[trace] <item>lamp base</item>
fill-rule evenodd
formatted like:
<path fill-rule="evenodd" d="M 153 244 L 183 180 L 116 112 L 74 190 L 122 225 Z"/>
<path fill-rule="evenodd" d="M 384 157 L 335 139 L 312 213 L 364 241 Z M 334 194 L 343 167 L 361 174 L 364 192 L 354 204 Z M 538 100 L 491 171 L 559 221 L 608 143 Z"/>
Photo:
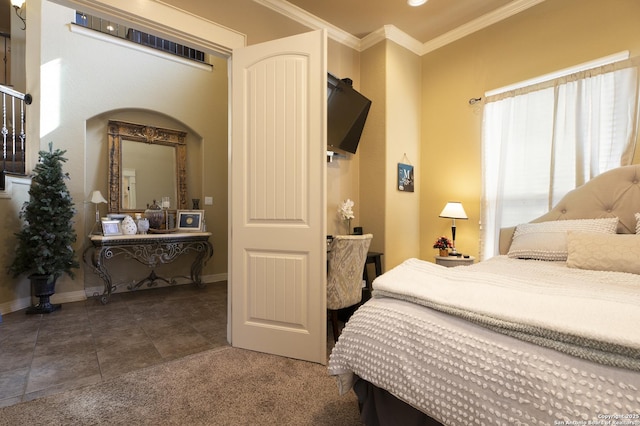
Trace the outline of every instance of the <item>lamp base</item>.
<path fill-rule="evenodd" d="M 102 225 L 101 222 L 95 222 L 93 226 L 91 231 L 89 235 L 103 235 Z"/>

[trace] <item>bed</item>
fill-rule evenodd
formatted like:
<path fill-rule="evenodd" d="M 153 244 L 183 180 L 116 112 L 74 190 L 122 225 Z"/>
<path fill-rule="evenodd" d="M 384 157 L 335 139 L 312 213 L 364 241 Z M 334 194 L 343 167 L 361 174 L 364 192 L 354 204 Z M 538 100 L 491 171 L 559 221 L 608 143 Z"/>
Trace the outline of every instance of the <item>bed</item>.
<path fill-rule="evenodd" d="M 527 224 L 503 230 L 500 237 L 500 255 L 473 265 L 450 268 L 411 258 L 380 276 L 373 283 L 373 297 L 358 309 L 349 320 L 330 355 L 328 370 L 337 380 L 339 393 L 356 391 L 364 424 L 508 425 L 613 424 L 640 425 L 640 234 L 640 176 L 640 164 L 605 172 L 565 196 L 549 213 Z"/>

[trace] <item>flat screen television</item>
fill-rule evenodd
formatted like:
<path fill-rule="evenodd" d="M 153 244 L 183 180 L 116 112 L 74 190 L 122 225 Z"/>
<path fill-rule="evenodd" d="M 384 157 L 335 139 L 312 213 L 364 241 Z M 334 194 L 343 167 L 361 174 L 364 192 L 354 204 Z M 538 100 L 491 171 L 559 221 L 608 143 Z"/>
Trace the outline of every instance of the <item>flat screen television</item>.
<path fill-rule="evenodd" d="M 358 146 L 365 123 L 372 102 L 353 88 L 351 79 L 339 79 L 331 74 L 328 74 L 327 113 L 327 150 L 348 152 L 355 154 Z"/>

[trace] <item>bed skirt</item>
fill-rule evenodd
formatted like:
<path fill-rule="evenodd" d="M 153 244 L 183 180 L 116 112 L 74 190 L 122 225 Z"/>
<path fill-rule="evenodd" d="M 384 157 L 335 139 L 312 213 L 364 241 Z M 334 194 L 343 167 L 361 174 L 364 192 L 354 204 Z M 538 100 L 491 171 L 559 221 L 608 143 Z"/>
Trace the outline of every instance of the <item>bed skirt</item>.
<path fill-rule="evenodd" d="M 357 396 L 359 405 L 360 417 L 363 423 L 368 426 L 400 425 L 407 426 L 442 426 L 442 424 L 403 401 L 397 398 L 387 391 L 378 387 L 363 379 L 358 378 L 353 385 L 353 389 Z"/>

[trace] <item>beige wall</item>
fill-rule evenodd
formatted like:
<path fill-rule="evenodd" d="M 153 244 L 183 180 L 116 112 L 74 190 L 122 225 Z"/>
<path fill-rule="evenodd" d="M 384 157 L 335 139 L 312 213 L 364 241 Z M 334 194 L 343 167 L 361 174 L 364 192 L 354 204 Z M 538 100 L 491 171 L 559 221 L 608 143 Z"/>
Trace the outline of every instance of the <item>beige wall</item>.
<path fill-rule="evenodd" d="M 555 0 L 544 2 L 506 20 L 426 55 L 422 59 L 422 147 L 419 178 L 422 184 L 422 195 L 420 203 L 421 231 L 421 257 L 432 261 L 435 254 L 432 243 L 440 235 L 451 235 L 451 221 L 437 217 L 447 201 L 461 201 L 469 217 L 469 221 L 458 221 L 456 242 L 460 252 L 478 255 L 480 227 L 482 105 L 470 106 L 468 100 L 475 97 L 484 97 L 484 92 L 621 51 L 630 50 L 632 56 L 640 54 L 640 3 L 636 0 L 615 0 L 604 2 L 597 0 Z"/>
<path fill-rule="evenodd" d="M 354 209 L 355 217 L 350 226 L 358 226 L 362 225 L 361 210 L 361 203 L 359 193 L 359 168 L 361 147 L 368 143 L 364 134 L 358 149 L 355 155 L 347 154 L 343 157 L 336 158 L 331 162 L 327 164 L 327 233 L 330 235 L 345 234 L 347 230 L 346 224 L 340 220 L 338 213 L 338 205 L 348 198 L 355 202 Z M 355 90 L 361 90 L 360 61 L 360 54 L 356 51 L 329 39 L 327 61 L 328 72 L 339 78 L 352 78 Z"/>
<path fill-rule="evenodd" d="M 359 225 L 363 226 L 364 232 L 373 234 L 370 251 L 385 252 L 385 245 L 386 239 L 385 224 L 387 213 L 384 207 L 386 203 L 386 175 L 387 171 L 386 156 L 386 131 L 387 91 L 385 87 L 387 76 L 387 69 L 386 65 L 387 55 L 386 42 L 380 42 L 363 52 L 361 56 L 361 89 L 372 102 L 360 145 L 358 149 L 360 157 L 360 197 L 361 205 Z"/>
<path fill-rule="evenodd" d="M 164 124 L 170 116 L 172 124 L 177 123 L 189 133 L 194 142 L 189 147 L 188 159 L 190 168 L 188 198 L 214 197 L 214 206 L 203 206 L 215 253 L 214 258 L 206 265 L 203 275 L 227 274 L 227 209 L 228 85 L 226 60 L 215 57 L 213 70 L 206 70 L 122 47 L 69 31 L 69 25 L 74 19 L 74 11 L 45 1 L 39 10 L 38 0 L 31 0 L 29 6 L 31 36 L 41 36 L 32 54 L 39 65 L 29 69 L 40 70 L 37 81 L 28 91 L 35 95 L 29 110 L 29 119 L 38 121 L 40 125 L 31 127 L 31 135 L 40 134 L 30 140 L 31 161 L 35 161 L 38 149 L 53 141 L 55 147 L 67 150 L 65 169 L 71 176 L 68 186 L 77 208 L 76 225 L 78 240 L 76 247 L 79 257 L 89 244 L 87 233 L 95 219 L 93 206 L 86 203 L 95 188 L 107 195 L 106 121 L 111 118 L 137 122 L 151 120 Z M 57 303 L 83 299 L 86 289 L 92 288 L 96 278 L 91 269 L 83 265 L 73 280 L 65 276 L 58 281 L 53 301 Z M 11 279 L 0 279 L 0 308 L 2 312 L 28 306 L 30 291 L 27 278 Z M 0 210 L 4 216 L 16 216 L 16 201 L 0 201 Z M 117 284 L 129 283 L 133 280 L 125 273 L 114 278 Z M 16 241 L 11 234 L 2 243 L 10 247 Z M 10 255 L 0 260 L 2 272 L 11 259 Z M 25 193 L 16 193 L 16 200 L 23 198 Z M 38 26 L 41 15 L 47 18 Z"/>
<path fill-rule="evenodd" d="M 14 12 L 10 0 L 0 0 L 0 9 L 2 12 L 0 15 L 0 32 L 10 33 L 11 29 L 11 16 Z"/>
<path fill-rule="evenodd" d="M 5 79 L 0 77 L 0 83 L 13 87 L 14 89 L 24 93 L 25 85 L 25 50 L 26 30 L 23 30 L 23 23 L 16 14 L 14 9 L 9 0 L 1 0 L 0 7 L 3 12 L 0 21 L 0 31 L 10 34 L 11 38 L 7 40 L 9 49 L 2 67 L 6 69 L 7 79 L 6 83 L 1 81 Z M 23 10 L 20 15 L 26 16 L 26 12 Z"/>
<path fill-rule="evenodd" d="M 10 261 L 12 260 L 15 253 L 15 237 L 12 235 L 18 230 L 22 223 L 18 216 L 22 204 L 28 200 L 29 181 L 25 179 L 15 179 L 8 178 L 7 183 L 9 184 L 4 198 L 0 198 L 0 217 L 4 218 L 0 226 L 0 314 L 23 308 L 25 306 L 20 306 L 18 300 L 29 297 L 29 290 L 28 286 L 17 286 L 17 280 L 11 278 L 6 272 Z"/>
<path fill-rule="evenodd" d="M 384 270 L 388 270 L 410 257 L 418 257 L 420 249 L 419 232 L 419 205 L 421 190 L 421 183 L 416 180 L 414 192 L 398 191 L 398 163 L 412 164 L 418 177 L 421 171 L 420 162 L 420 113 L 421 107 L 420 74 L 421 66 L 419 56 L 391 41 L 382 41 L 362 53 L 362 89 L 373 101 L 363 137 L 367 142 L 361 146 L 360 193 L 362 204 L 362 224 L 366 231 L 374 234 L 370 250 L 384 253 Z"/>
<path fill-rule="evenodd" d="M 214 72 L 207 72 L 154 57 L 70 32 L 68 23 L 74 20 L 73 10 L 42 0 L 30 0 L 27 67 L 37 74 L 25 91 L 34 95 L 35 103 L 29 108 L 30 134 L 41 134 L 29 141 L 31 168 L 37 157 L 37 151 L 52 139 L 56 147 L 67 149 L 68 162 L 65 168 L 72 176 L 69 187 L 78 209 L 76 228 L 79 239 L 76 247 L 80 256 L 88 243 L 87 236 L 94 222 L 94 206 L 86 203 L 93 189 L 99 189 L 107 195 L 106 124 L 107 119 L 118 119 L 189 131 L 189 198 L 200 198 L 214 246 L 214 257 L 202 273 L 206 276 L 225 276 L 227 269 L 227 128 L 228 94 L 227 61 L 214 56 Z M 333 203 L 328 232 L 338 233 L 340 223 L 335 222 L 337 202 L 345 198 L 358 199 L 358 154 L 331 165 L 328 171 L 329 204 Z M 0 268 L 5 271 L 15 244 L 13 233 L 20 223 L 17 217 L 20 206 L 27 198 L 28 182 L 13 184 L 13 192 L 0 199 L 0 215 L 9 219 L 4 222 L 0 248 Z M 74 281 L 66 277 L 59 280 L 52 302 L 57 303 L 79 300 L 101 287 L 100 279 L 83 265 Z M 359 53 L 336 42 L 328 41 L 328 70 L 337 76 L 353 78 L 356 88 L 359 84 Z M 4 275 L 0 283 L 0 312 L 4 313 L 23 308 L 30 304 L 27 278 L 13 279 Z M 271 20 L 261 18 L 259 28 L 247 38 L 256 42 L 307 31 L 299 25 L 283 25 L 280 18 Z M 146 273 L 144 268 L 126 268 L 129 273 L 116 277 L 120 288 Z M 214 206 L 204 206 L 204 196 L 213 196 Z M 106 207 L 101 205 L 101 214 L 106 214 Z"/>
<path fill-rule="evenodd" d="M 360 53 L 330 40 L 328 46 L 328 71 L 340 77 L 352 77 L 354 86 L 374 102 L 357 153 L 337 160 L 327 166 L 327 233 L 335 234 L 347 231 L 336 215 L 337 204 L 348 197 L 356 201 L 354 226 L 362 226 L 374 235 L 372 250 L 384 252 L 386 270 L 411 255 L 433 260 L 432 243 L 438 235 L 450 235 L 450 221 L 437 217 L 447 200 L 462 200 L 471 219 L 458 222 L 457 245 L 462 252 L 478 255 L 481 178 L 480 143 L 482 105 L 469 106 L 469 98 L 483 96 L 485 91 L 627 49 L 634 55 L 640 54 L 640 3 L 635 0 L 615 0 L 605 3 L 595 0 L 550 0 L 508 19 L 419 58 L 390 41 L 381 42 Z M 42 0 L 30 0 L 28 36 L 31 40 L 26 57 L 27 68 L 38 70 L 42 81 L 25 89 L 37 99 L 29 111 L 30 125 L 42 122 L 40 138 L 30 141 L 32 153 L 52 140 L 56 146 L 69 150 L 72 197 L 82 204 L 94 188 L 106 191 L 106 164 L 100 158 L 100 147 L 94 144 L 103 133 L 97 121 L 147 110 L 159 113 L 158 117 L 172 117 L 198 136 L 202 155 L 198 158 L 202 172 L 196 177 L 195 192 L 214 196 L 214 206 L 205 208 L 216 251 L 204 274 L 226 273 L 227 221 L 227 94 L 226 61 L 220 58 L 210 78 L 201 81 L 202 72 L 162 60 L 141 57 L 98 41 L 90 41 L 69 31 L 67 25 L 73 18 L 72 11 Z M 14 184 L 11 197 L 0 199 L 0 216 L 14 218 L 4 221 L 0 258 L 7 259 L 13 249 L 12 231 L 18 227 L 17 212 L 26 196 L 26 185 Z M 7 277 L 0 281 L 0 312 L 8 312 L 29 295 L 29 288 Z M 403 193 L 396 190 L 397 163 L 404 160 L 404 153 L 416 169 L 416 193 Z M 76 296 L 84 290 L 86 280 L 94 282 L 93 274 L 82 271 L 75 281 L 62 280 L 55 297 Z M 247 39 L 261 41 L 285 36 L 280 19 L 272 21 L 260 18 L 260 31 Z M 94 214 L 79 203 L 78 225 L 79 248 L 83 248 Z M 174 91 L 169 82 L 192 82 L 191 86 Z M 233 21 L 213 20 L 234 29 Z M 1 270 L 6 270 L 7 260 L 0 260 Z M 293 33 L 305 30 L 297 24 Z"/>
<path fill-rule="evenodd" d="M 386 79 L 387 96 L 386 117 L 387 128 L 385 133 L 386 145 L 385 153 L 386 157 L 385 190 L 387 194 L 385 205 L 385 268 L 390 269 L 408 258 L 419 257 L 420 249 L 419 231 L 420 227 L 419 204 L 422 192 L 420 182 L 416 179 L 414 192 L 398 191 L 398 163 L 412 164 L 417 177 L 424 173 L 420 163 L 420 128 L 421 94 L 420 87 L 421 71 L 420 58 L 408 50 L 390 41 L 386 45 L 387 54 L 386 65 L 387 72 Z"/>

